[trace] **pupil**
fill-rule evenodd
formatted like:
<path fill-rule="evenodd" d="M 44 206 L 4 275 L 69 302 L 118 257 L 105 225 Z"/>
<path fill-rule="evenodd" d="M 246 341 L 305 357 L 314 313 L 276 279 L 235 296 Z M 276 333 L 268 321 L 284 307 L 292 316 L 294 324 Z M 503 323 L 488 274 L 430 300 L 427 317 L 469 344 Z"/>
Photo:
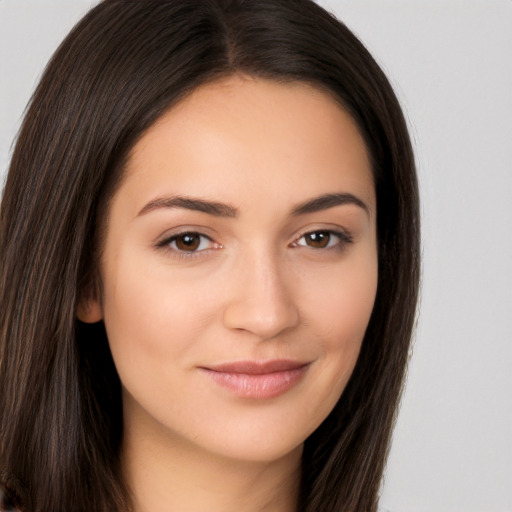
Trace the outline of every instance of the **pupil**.
<path fill-rule="evenodd" d="M 189 251 L 197 249 L 200 243 L 199 236 L 194 234 L 187 234 L 179 237 L 176 241 L 177 246 L 180 250 L 184 250 Z"/>
<path fill-rule="evenodd" d="M 311 246 L 317 248 L 323 248 L 327 246 L 330 238 L 329 233 L 323 232 L 318 232 L 316 233 L 312 233 L 308 235 L 309 241 Z"/>

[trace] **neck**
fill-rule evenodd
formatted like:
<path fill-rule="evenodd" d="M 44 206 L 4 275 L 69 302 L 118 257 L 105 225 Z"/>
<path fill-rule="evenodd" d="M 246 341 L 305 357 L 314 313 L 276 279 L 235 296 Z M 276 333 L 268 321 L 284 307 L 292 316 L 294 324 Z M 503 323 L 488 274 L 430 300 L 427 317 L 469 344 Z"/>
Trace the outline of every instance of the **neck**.
<path fill-rule="evenodd" d="M 180 438 L 175 438 L 167 433 L 162 436 L 135 434 L 134 429 L 126 428 L 122 458 L 126 480 L 132 493 L 135 512 L 148 512 L 156 510 L 160 512 L 259 512 L 296 512 L 300 477 L 301 447 L 277 460 L 269 461 L 239 461 L 203 450 Z"/>

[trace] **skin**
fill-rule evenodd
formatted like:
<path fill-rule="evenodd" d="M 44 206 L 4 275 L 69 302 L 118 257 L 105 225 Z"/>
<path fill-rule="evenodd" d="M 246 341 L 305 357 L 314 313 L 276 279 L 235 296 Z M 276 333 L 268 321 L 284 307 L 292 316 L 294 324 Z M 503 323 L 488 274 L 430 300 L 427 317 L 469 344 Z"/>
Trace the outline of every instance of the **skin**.
<path fill-rule="evenodd" d="M 199 88 L 168 112 L 144 134 L 132 150 L 123 181 L 112 198 L 100 268 L 102 295 L 83 302 L 78 317 L 89 322 L 104 320 L 115 363 L 122 381 L 125 430 L 123 461 L 138 511 L 291 511 L 295 509 L 303 442 L 331 412 L 352 373 L 371 312 L 377 287 L 376 201 L 371 169 L 365 145 L 352 118 L 327 94 L 301 83 L 282 84 L 244 76 L 234 76 Z M 263 361 L 287 359 L 307 365 L 292 387 L 271 397 L 241 396 L 218 384 L 204 368 L 233 361 Z M 221 212 L 202 212 L 171 203 L 178 195 L 222 204 Z M 318 206 L 317 211 L 297 212 L 298 207 L 327 194 L 351 194 L 349 202 Z"/>

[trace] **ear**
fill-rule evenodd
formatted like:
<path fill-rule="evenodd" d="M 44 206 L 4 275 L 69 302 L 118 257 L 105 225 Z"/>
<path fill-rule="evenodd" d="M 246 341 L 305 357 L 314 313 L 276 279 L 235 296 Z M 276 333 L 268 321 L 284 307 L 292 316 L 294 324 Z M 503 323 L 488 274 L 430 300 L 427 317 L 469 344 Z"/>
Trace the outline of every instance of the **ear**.
<path fill-rule="evenodd" d="M 102 309 L 101 304 L 95 293 L 93 294 L 89 294 L 80 298 L 77 307 L 76 315 L 79 320 L 86 323 L 96 323 L 103 319 L 103 313 Z"/>

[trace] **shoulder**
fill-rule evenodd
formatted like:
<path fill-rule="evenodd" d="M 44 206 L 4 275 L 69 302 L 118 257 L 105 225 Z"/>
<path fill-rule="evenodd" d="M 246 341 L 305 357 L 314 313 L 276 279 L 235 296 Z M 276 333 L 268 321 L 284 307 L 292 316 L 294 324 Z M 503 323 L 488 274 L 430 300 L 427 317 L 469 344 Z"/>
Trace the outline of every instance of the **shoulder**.
<path fill-rule="evenodd" d="M 21 503 L 27 501 L 21 499 L 21 497 L 25 498 L 24 487 L 18 479 L 12 475 L 4 471 L 0 471 L 0 512 L 28 512 L 29 508 L 21 506 Z"/>
<path fill-rule="evenodd" d="M 7 489 L 4 485 L 0 484 L 0 512 L 22 512 L 18 505 L 15 495 Z"/>

